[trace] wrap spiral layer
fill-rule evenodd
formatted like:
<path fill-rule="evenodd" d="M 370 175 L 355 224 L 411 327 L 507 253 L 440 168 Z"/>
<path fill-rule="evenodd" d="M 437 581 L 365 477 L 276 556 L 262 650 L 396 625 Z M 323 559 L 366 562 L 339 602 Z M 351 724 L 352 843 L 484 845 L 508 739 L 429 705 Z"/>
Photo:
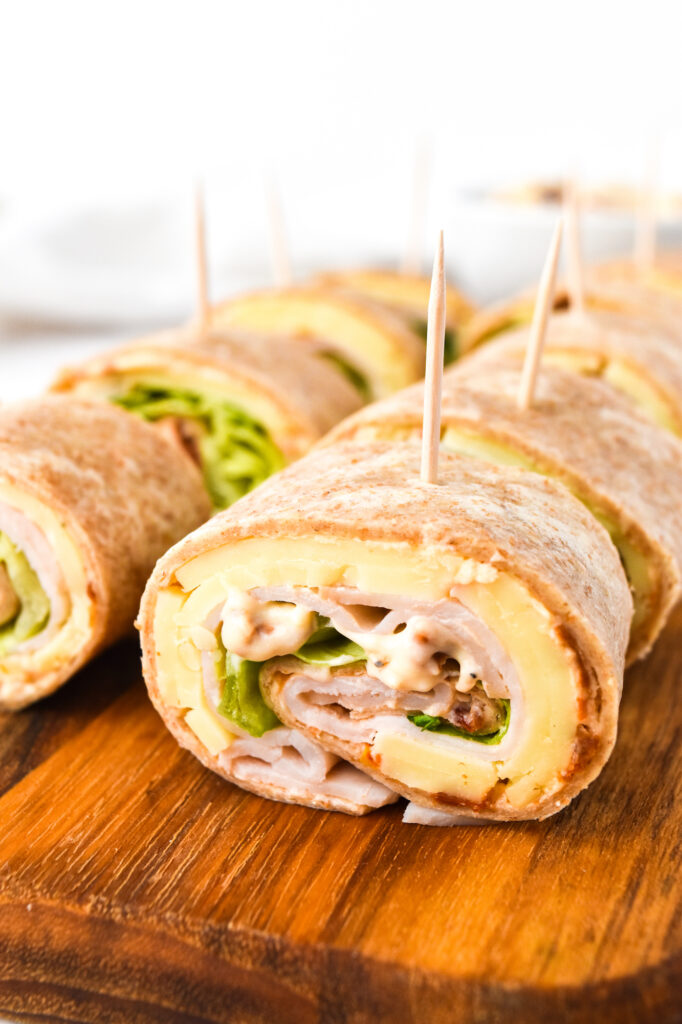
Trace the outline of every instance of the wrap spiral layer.
<path fill-rule="evenodd" d="M 383 305 L 354 292 L 330 287 L 312 286 L 264 291 L 238 297 L 215 307 L 211 313 L 213 325 L 222 330 L 246 329 L 267 334 L 289 334 L 300 343 L 313 338 L 328 344 L 352 374 L 362 382 L 366 398 L 380 398 L 412 383 L 423 375 L 425 358 L 424 338 L 406 324 L 404 317 Z"/>
<path fill-rule="evenodd" d="M 618 551 L 633 593 L 635 610 L 628 654 L 630 662 L 649 652 L 680 595 L 682 580 L 682 443 L 638 413 L 626 397 L 599 380 L 550 364 L 544 365 L 537 379 L 532 408 L 519 410 L 516 400 L 521 380 L 520 355 L 506 354 L 510 344 L 499 339 L 485 350 L 448 371 L 443 380 L 441 438 L 444 449 L 500 465 L 518 465 L 562 481 L 607 529 Z M 421 383 L 358 412 L 334 429 L 323 442 L 330 445 L 341 439 L 400 441 L 420 438 L 424 395 Z"/>
<path fill-rule="evenodd" d="M 660 427 L 682 437 L 682 347 L 679 336 L 660 330 L 654 330 L 647 321 L 618 314 L 591 312 L 587 318 L 570 312 L 553 316 L 549 321 L 543 352 L 542 365 L 560 366 L 585 376 L 597 377 L 622 394 L 645 416 Z M 476 365 L 482 368 L 494 367 L 498 361 L 513 358 L 520 364 L 524 359 L 529 337 L 528 328 L 522 327 L 506 333 L 467 357 L 468 365 Z"/>
<path fill-rule="evenodd" d="M 112 401 L 146 419 L 175 431 L 200 465 L 215 509 L 226 507 L 284 465 L 304 454 L 327 430 L 362 404 L 361 396 L 323 347 L 312 342 L 304 345 L 287 338 L 265 338 L 237 333 L 229 336 L 215 332 L 201 337 L 190 330 L 166 332 L 98 356 L 78 367 L 62 372 L 54 390 Z"/>
<path fill-rule="evenodd" d="M 353 270 L 328 271 L 319 275 L 315 282 L 323 286 L 357 293 L 382 304 L 400 314 L 410 328 L 426 338 L 427 326 L 427 315 L 431 283 L 430 277 L 411 273 L 366 268 Z M 474 309 L 467 299 L 451 284 L 446 284 L 445 297 L 445 363 L 451 362 L 463 352 L 461 327 L 473 316 Z"/>
<path fill-rule="evenodd" d="M 425 810 L 496 819 L 544 817 L 560 809 L 598 774 L 614 744 L 632 602 L 619 557 L 605 529 L 564 486 L 522 469 L 493 466 L 449 453 L 442 454 L 438 486 L 419 482 L 419 451 L 415 444 L 343 443 L 311 453 L 180 542 L 159 562 L 144 594 L 140 618 L 145 679 L 154 703 L 176 738 L 217 771 L 258 792 L 304 802 L 301 788 L 268 788 L 230 770 L 231 752 L 247 733 L 261 743 L 282 727 L 361 769 L 380 785 L 410 798 Z M 270 753 L 250 745 L 251 764 Z"/>
<path fill-rule="evenodd" d="M 639 271 L 633 264 L 613 263 L 589 268 L 584 295 L 585 306 L 591 317 L 595 314 L 613 314 L 625 324 L 629 320 L 642 321 L 650 333 L 661 332 L 681 340 L 682 334 L 682 290 L 679 266 L 676 275 L 664 265 L 645 272 Z M 462 349 L 468 351 L 518 327 L 529 325 L 533 316 L 536 293 L 528 292 L 511 299 L 507 299 L 475 313 L 465 324 L 462 330 Z M 566 286 L 560 283 L 554 294 L 553 308 L 556 312 L 571 310 L 571 297 Z"/>
<path fill-rule="evenodd" d="M 109 405 L 49 397 L 38 402 L 0 409 L 0 708 L 18 709 L 55 690 L 93 655 L 132 629 L 141 592 L 157 558 L 174 542 L 206 519 L 211 512 L 197 468 L 182 448 L 136 418 Z"/>

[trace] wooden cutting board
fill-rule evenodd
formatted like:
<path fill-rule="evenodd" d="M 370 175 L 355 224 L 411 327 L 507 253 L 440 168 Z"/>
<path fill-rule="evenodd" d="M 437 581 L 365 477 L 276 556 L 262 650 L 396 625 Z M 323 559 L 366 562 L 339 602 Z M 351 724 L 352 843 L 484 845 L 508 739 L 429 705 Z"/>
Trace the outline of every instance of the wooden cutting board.
<path fill-rule="evenodd" d="M 276 804 L 242 793 L 208 772 L 174 744 L 145 698 L 133 644 L 104 655 L 65 689 L 33 710 L 0 721 L 0 1015 L 28 1021 L 135 1022 L 248 1022 L 254 1024 L 463 1022 L 667 1024 L 682 1019 L 682 648 L 682 614 L 678 614 L 650 659 L 628 675 L 617 750 L 599 780 L 563 814 L 542 823 L 439 829 L 402 825 L 397 807 L 359 819 Z"/>

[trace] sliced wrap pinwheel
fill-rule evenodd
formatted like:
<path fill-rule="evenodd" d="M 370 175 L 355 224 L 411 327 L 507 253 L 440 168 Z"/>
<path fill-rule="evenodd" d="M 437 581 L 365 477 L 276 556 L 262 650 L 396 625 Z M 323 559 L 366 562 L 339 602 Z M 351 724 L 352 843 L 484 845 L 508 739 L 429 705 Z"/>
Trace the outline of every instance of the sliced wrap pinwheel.
<path fill-rule="evenodd" d="M 42 401 L 0 409 L 0 708 L 16 710 L 54 691 L 100 650 L 131 631 L 144 585 L 155 563 L 168 547 L 207 518 L 211 509 L 195 465 L 180 446 L 141 421 L 110 405 L 48 396 Z"/>
<path fill-rule="evenodd" d="M 500 820 L 544 817 L 557 811 L 598 775 L 614 742 L 633 600 L 616 550 L 604 527 L 563 485 L 521 468 L 495 466 L 444 451 L 437 486 L 419 482 L 419 445 L 352 442 L 315 450 L 180 542 L 158 564 L 145 592 L 140 617 L 144 673 L 152 701 L 175 737 L 220 774 L 264 795 L 322 806 L 327 784 L 356 769 L 354 801 L 365 807 L 388 801 L 392 790 L 415 802 L 422 821 L 434 812 Z M 304 783 L 300 736 L 335 758 L 325 776 L 322 760 Z M 288 750 L 278 747 L 274 768 L 290 761 L 289 778 L 268 779 L 280 728 Z"/>

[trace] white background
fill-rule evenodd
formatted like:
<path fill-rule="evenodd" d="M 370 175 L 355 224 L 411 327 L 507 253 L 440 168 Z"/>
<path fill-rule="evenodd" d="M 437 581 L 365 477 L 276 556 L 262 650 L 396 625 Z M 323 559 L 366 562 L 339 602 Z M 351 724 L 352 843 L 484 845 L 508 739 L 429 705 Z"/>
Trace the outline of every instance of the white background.
<path fill-rule="evenodd" d="M 5 317 L 0 396 L 5 399 L 41 386 L 57 364 L 99 342 L 104 327 L 122 334 L 188 315 L 192 301 L 191 189 L 198 175 L 206 181 L 213 296 L 270 281 L 263 177 L 274 175 L 282 196 L 295 269 L 301 276 L 314 267 L 354 262 L 398 261 L 406 245 L 414 154 L 423 146 L 431 155 L 432 176 L 423 242 L 424 265 L 428 266 L 438 227 L 444 226 L 449 267 L 479 300 L 525 282 L 538 270 L 550 224 L 546 217 L 535 232 L 505 233 L 500 223 L 461 207 L 462 190 L 576 172 L 585 181 L 641 183 L 652 147 L 658 148 L 658 186 L 682 191 L 681 2 L 571 2 L 400 0 L 227 0 L 223 2 L 0 0 L 0 321 Z M 75 329 L 45 337 L 46 319 Z"/>
<path fill-rule="evenodd" d="M 181 3 L 119 0 L 111 4 L 4 0 L 0 92 L 2 107 L 1 190 L 8 194 L 58 197 L 108 194 L 174 185 L 199 171 L 243 174 L 265 159 L 308 184 L 322 175 L 332 178 L 344 204 L 349 196 L 362 203 L 358 185 L 378 167 L 382 173 L 382 189 L 366 196 L 365 205 L 384 202 L 404 191 L 405 158 L 418 134 L 433 138 L 453 180 L 470 180 L 562 168 L 567 160 L 576 160 L 596 173 L 639 175 L 638 147 L 652 129 L 666 131 L 666 171 L 679 174 L 682 168 L 680 130 L 680 56 L 682 9 L 680 3 L 645 2 L 458 2 L 387 0 L 249 0 Z"/>

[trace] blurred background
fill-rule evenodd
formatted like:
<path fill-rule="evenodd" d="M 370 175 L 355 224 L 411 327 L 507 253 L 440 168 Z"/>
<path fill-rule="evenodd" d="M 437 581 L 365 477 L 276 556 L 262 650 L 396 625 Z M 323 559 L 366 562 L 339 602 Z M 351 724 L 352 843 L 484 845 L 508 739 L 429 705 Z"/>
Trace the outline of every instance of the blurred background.
<path fill-rule="evenodd" d="M 570 174 L 588 193 L 581 231 L 588 258 L 625 252 L 632 246 L 635 194 L 653 176 L 660 205 L 659 236 L 665 244 L 682 244 L 682 76 L 679 68 L 682 4 L 674 2 L 484 2 L 377 0 L 287 0 L 85 3 L 2 0 L 0 81 L 0 400 L 34 393 L 51 379 L 56 368 L 110 342 L 189 317 L 194 301 L 192 210 L 194 181 L 205 182 L 212 296 L 218 300 L 242 289 L 272 284 L 267 182 L 280 199 L 295 277 L 335 266 L 398 264 L 415 251 L 427 271 L 440 226 L 444 227 L 449 274 L 478 302 L 488 301 L 534 282 L 558 209 L 552 202 L 528 202 L 519 190 L 535 182 L 553 184 Z"/>

